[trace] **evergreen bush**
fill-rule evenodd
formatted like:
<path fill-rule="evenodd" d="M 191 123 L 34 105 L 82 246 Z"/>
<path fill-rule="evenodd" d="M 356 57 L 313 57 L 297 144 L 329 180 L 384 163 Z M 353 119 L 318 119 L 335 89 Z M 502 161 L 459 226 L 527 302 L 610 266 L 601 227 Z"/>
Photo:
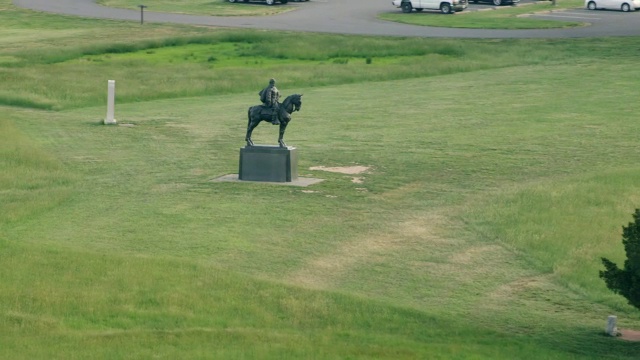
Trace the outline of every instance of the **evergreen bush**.
<path fill-rule="evenodd" d="M 630 305 L 640 309 L 640 210 L 636 209 L 633 215 L 634 221 L 627 226 L 623 228 L 623 243 L 627 257 L 624 263 L 624 268 L 620 269 L 616 264 L 605 258 L 601 258 L 605 267 L 605 271 L 600 271 L 599 275 L 605 281 L 608 288 L 614 292 L 621 295 L 627 299 Z"/>

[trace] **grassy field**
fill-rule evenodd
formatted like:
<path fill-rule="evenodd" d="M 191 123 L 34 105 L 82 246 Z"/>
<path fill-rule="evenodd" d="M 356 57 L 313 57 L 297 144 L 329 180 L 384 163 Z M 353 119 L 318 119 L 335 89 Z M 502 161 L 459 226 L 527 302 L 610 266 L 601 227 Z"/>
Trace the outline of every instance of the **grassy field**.
<path fill-rule="evenodd" d="M 640 75 L 635 66 L 640 38 L 464 41 L 335 36 L 306 34 L 294 53 L 283 51 L 292 34 L 236 31 L 78 19 L 16 10 L 8 0 L 0 0 L 0 321 L 0 357 L 12 359 L 58 358 L 373 359 L 636 359 L 640 345 L 602 336 L 607 315 L 617 314 L 620 327 L 640 329 L 640 313 L 609 291 L 598 277 L 601 256 L 622 262 L 621 227 L 629 222 L 640 197 L 637 137 L 639 103 L 625 100 L 636 98 Z M 304 93 L 302 112 L 295 113 L 284 140 L 300 149 L 299 175 L 326 179 L 308 188 L 215 182 L 216 177 L 237 172 L 238 150 L 243 144 L 247 107 L 258 102 L 257 91 L 274 75 L 283 94 Z M 99 125 L 105 115 L 106 79 L 117 79 L 116 119 L 127 127 Z M 370 166 L 366 174 L 352 175 L 311 170 L 313 166 L 353 166 Z M 276 143 L 276 129 L 265 123 L 254 131 L 255 143 Z M 498 65 L 487 60 L 497 52 L 509 60 Z M 125 35 L 137 30 L 135 42 Z"/>
<path fill-rule="evenodd" d="M 266 6 L 264 2 L 251 2 L 245 3 L 241 0 L 236 3 L 229 3 L 228 0 L 155 0 L 151 2 L 141 2 L 137 0 L 98 0 L 99 4 L 106 6 L 133 9 L 139 9 L 140 4 L 148 6 L 145 10 L 149 11 L 217 16 L 258 16 L 271 15 L 293 10 L 294 6 L 282 4 L 278 2 L 271 6 Z"/>

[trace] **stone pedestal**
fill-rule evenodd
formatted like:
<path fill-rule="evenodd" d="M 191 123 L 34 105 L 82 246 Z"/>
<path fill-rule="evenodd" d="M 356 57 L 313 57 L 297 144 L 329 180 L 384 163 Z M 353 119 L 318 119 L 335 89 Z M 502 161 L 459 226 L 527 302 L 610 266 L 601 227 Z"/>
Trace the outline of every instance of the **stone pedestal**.
<path fill-rule="evenodd" d="M 609 335 L 614 337 L 617 336 L 618 332 L 616 324 L 617 324 L 617 317 L 613 315 L 609 315 L 607 320 L 607 324 L 605 332 Z"/>
<path fill-rule="evenodd" d="M 104 120 L 104 124 L 111 125 L 117 123 L 114 117 L 115 97 L 115 80 L 108 80 L 108 91 L 107 110 L 107 114 Z"/>
<path fill-rule="evenodd" d="M 298 179 L 297 166 L 297 149 L 294 147 L 289 147 L 283 148 L 278 146 L 260 145 L 255 146 L 246 146 L 240 149 L 239 180 L 271 182 L 291 182 Z"/>

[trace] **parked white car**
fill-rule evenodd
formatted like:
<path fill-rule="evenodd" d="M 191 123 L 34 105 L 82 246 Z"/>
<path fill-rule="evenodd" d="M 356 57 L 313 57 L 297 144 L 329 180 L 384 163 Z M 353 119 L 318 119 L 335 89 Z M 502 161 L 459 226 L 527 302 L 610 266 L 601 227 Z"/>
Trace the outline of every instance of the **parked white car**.
<path fill-rule="evenodd" d="M 624 12 L 635 11 L 640 9 L 640 0 L 585 0 L 585 7 L 590 10 L 603 9 L 620 10 Z"/>
<path fill-rule="evenodd" d="M 392 0 L 392 5 L 401 8 L 403 12 L 410 13 L 414 9 L 419 12 L 425 9 L 440 10 L 444 14 L 450 14 L 455 12 L 464 10 L 468 5 L 468 0 Z"/>

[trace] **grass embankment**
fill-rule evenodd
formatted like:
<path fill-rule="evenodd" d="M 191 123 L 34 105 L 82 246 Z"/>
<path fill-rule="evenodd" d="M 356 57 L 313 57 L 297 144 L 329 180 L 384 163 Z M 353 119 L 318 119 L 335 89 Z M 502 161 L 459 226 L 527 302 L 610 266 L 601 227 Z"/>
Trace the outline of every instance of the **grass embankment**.
<path fill-rule="evenodd" d="M 238 0 L 237 3 L 231 3 L 226 0 L 155 0 L 143 5 L 147 5 L 146 11 L 153 11 L 160 12 L 218 16 L 258 16 L 271 15 L 293 10 L 296 8 L 290 4 L 282 4 L 278 2 L 271 6 L 267 6 L 264 2 L 250 2 L 246 3 L 242 0 Z M 121 8 L 138 9 L 141 2 L 137 0 L 98 0 L 98 3 L 105 6 Z"/>
<path fill-rule="evenodd" d="M 583 7 L 584 3 L 579 0 L 559 0 L 555 6 L 550 2 L 541 2 L 533 4 L 518 4 L 517 6 L 499 7 L 489 11 L 473 11 L 465 10 L 452 16 L 427 12 L 402 13 L 401 10 L 379 14 L 380 19 L 409 24 L 426 26 L 460 28 L 489 29 L 547 29 L 586 26 L 584 22 L 536 19 L 521 16 L 541 12 L 575 8 Z"/>
<path fill-rule="evenodd" d="M 452 51 L 449 41 L 403 39 L 406 48 L 366 64 L 366 57 L 389 46 L 386 38 L 305 36 L 311 45 L 295 57 L 219 54 L 220 72 L 241 79 L 206 95 L 203 87 L 192 93 L 177 90 L 205 73 L 209 63 L 198 54 L 205 30 L 165 26 L 145 28 L 143 40 L 112 46 L 133 51 L 107 52 L 109 41 L 131 24 L 80 20 L 41 15 L 37 27 L 23 29 L 13 20 L 31 13 L 13 10 L 1 32 L 28 35 L 20 50 L 21 37 L 1 37 L 5 47 L 2 75 L 23 78 L 19 87 L 7 82 L 18 99 L 27 99 L 45 87 L 37 79 L 67 78 L 73 62 L 79 84 L 95 81 L 100 89 L 64 84 L 39 96 L 59 112 L 4 107 L 0 115 L 2 161 L 0 187 L 0 332 L 0 348 L 8 358 L 121 358 L 161 356 L 187 358 L 382 358 L 567 359 L 634 359 L 639 346 L 601 336 L 607 314 L 617 313 L 621 327 L 640 327 L 640 316 L 597 280 L 600 256 L 621 260 L 620 227 L 628 222 L 638 196 L 637 103 L 609 106 L 636 95 L 640 74 L 634 67 L 638 39 L 468 42 Z M 300 175 L 327 179 L 310 188 L 211 182 L 217 176 L 236 172 L 238 149 L 243 143 L 246 107 L 257 102 L 257 90 L 276 72 L 282 93 L 304 92 L 304 109 L 295 115 L 284 139 L 300 148 Z M 116 119 L 134 127 L 106 127 L 98 124 L 104 114 L 104 83 L 109 77 L 118 80 Z M 313 165 L 338 166 L 354 164 L 372 166 L 361 184 L 352 182 L 352 176 L 307 170 Z M 186 60 L 180 47 L 148 47 L 163 35 L 195 42 L 184 49 L 199 61 Z M 262 39 L 260 32 L 215 32 L 204 37 L 237 38 L 238 47 L 252 48 L 251 37 Z M 429 61 L 431 72 L 413 66 L 414 79 L 399 72 L 401 59 Z M 275 143 L 275 127 L 261 125 L 254 134 L 255 142 Z M 498 51 L 515 60 L 495 67 L 484 58 Z M 144 75 L 169 71 L 180 74 L 172 83 L 153 76 L 143 87 Z M 334 46 L 312 62 L 303 55 L 329 42 Z M 91 53 L 76 39 L 102 33 Z M 298 67 L 317 72 L 310 86 L 296 76 Z M 220 53 L 237 46 L 228 41 L 212 41 Z M 626 77 L 600 77 L 603 66 Z M 44 46 L 33 34 L 39 29 L 49 38 Z M 283 46 L 271 45 L 275 53 L 285 54 Z M 57 26 L 66 22 L 74 33 Z M 139 74 L 144 66 L 156 71 Z M 282 67 L 283 60 L 299 66 Z"/>
<path fill-rule="evenodd" d="M 6 51 L 0 57 L 0 75 L 6 80 L 0 94 L 0 104 L 46 109 L 62 109 L 92 105 L 105 100 L 105 79 L 118 79 L 118 99 L 120 103 L 169 98 L 246 92 L 261 88 L 268 77 L 275 77 L 282 88 L 308 87 L 411 78 L 518 65 L 556 64 L 571 63 L 586 56 L 596 47 L 619 57 L 633 56 L 633 52 L 622 39 L 562 41 L 530 40 L 438 40 L 407 38 L 382 38 L 283 33 L 276 36 L 269 32 L 241 31 L 214 31 L 198 28 L 151 25 L 142 27 L 130 22 L 120 23 L 77 20 L 70 18 L 42 23 L 41 16 L 17 11 L 21 16 L 7 17 L 6 28 L 7 35 L 13 34 L 21 43 L 5 38 Z M 64 21 L 77 21 L 82 30 L 68 30 Z M 38 27 L 46 30 L 45 36 L 32 29 Z M 73 46 L 75 39 L 89 45 Z M 137 40 L 131 41 L 130 33 L 136 33 Z M 500 61 L 495 61 L 496 54 L 500 54 Z M 24 15 L 29 21 L 20 20 Z"/>

